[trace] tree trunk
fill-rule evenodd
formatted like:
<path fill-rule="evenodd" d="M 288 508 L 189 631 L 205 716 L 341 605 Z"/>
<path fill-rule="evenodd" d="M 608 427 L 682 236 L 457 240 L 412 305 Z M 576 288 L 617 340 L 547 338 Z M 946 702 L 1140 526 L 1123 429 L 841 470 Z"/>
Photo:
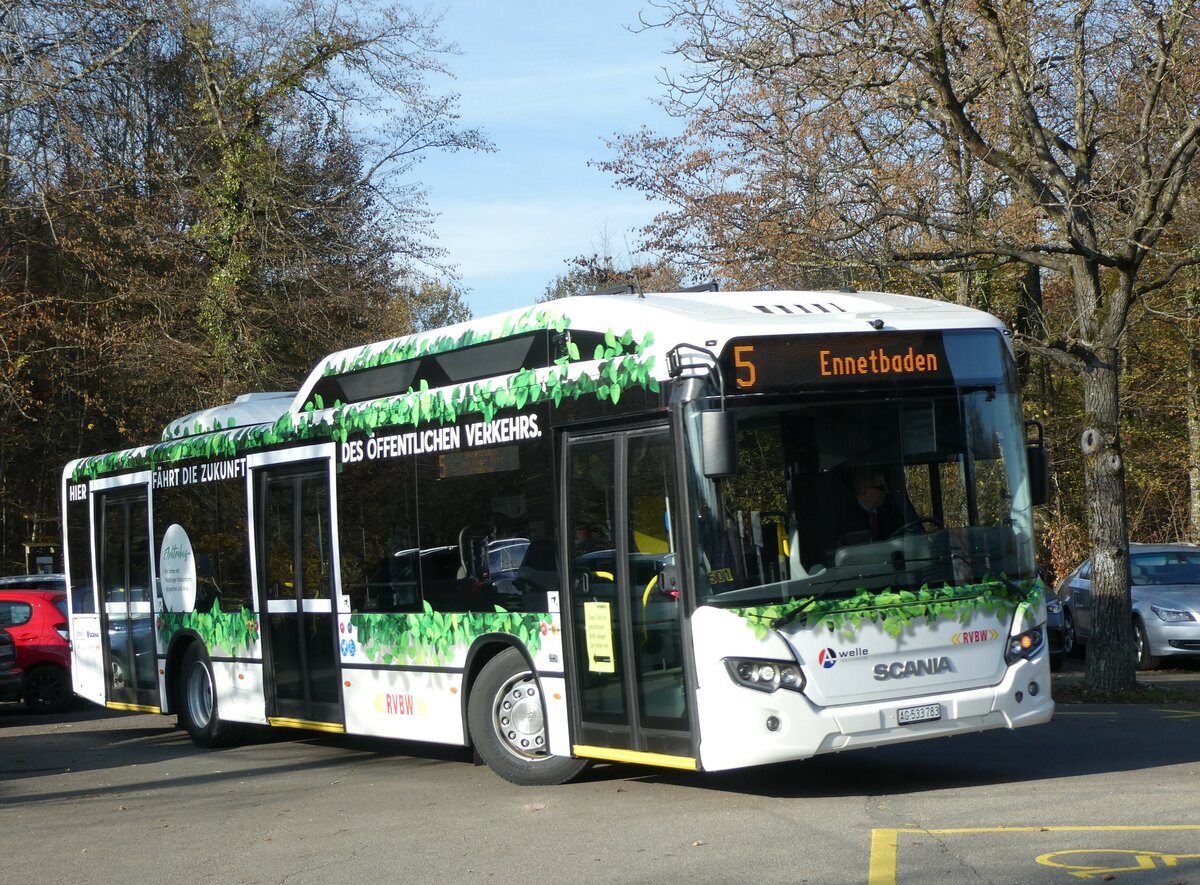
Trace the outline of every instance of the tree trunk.
<path fill-rule="evenodd" d="M 1187 386 L 1185 402 L 1188 443 L 1188 503 L 1189 521 L 1186 539 L 1193 543 L 1200 543 L 1200 347 L 1193 338 L 1189 335 L 1187 369 Z"/>
<path fill-rule="evenodd" d="M 1043 317 L 1043 296 L 1041 268 L 1035 264 L 1027 263 L 1018 290 L 1018 301 L 1015 328 L 1018 335 L 1039 338 L 1045 337 L 1045 325 Z M 1023 350 L 1017 354 L 1017 369 L 1023 388 L 1028 380 L 1031 363 L 1030 354 Z"/>
<path fill-rule="evenodd" d="M 1091 604 L 1091 636 L 1102 640 L 1088 643 L 1086 661 L 1088 686 L 1093 690 L 1104 694 L 1130 691 L 1136 684 L 1129 578 L 1127 514 L 1123 465 L 1119 433 L 1119 347 L 1095 348 L 1095 358 L 1084 375 L 1084 408 L 1089 424 L 1081 438 L 1088 489 L 1088 526 L 1092 549 Z"/>

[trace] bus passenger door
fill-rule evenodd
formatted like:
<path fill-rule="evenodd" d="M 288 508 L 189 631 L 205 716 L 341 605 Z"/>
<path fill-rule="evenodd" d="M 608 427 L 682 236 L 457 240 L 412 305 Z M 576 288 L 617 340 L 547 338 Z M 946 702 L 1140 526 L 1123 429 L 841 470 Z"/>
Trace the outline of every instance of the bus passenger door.
<path fill-rule="evenodd" d="M 256 472 L 256 544 L 260 621 L 263 645 L 268 717 L 273 724 L 324 728 L 340 731 L 344 721 L 340 700 L 338 662 L 336 652 L 336 621 L 332 601 L 331 528 L 328 463 L 320 461 L 261 469 Z"/>
<path fill-rule="evenodd" d="M 689 720 L 682 637 L 682 615 L 675 584 L 675 547 L 671 509 L 676 499 L 669 433 L 666 428 L 568 437 L 566 442 L 564 532 L 567 541 L 575 698 L 576 755 L 611 760 L 647 761 L 686 768 L 695 768 L 695 748 Z"/>
<path fill-rule="evenodd" d="M 158 669 L 152 600 L 150 537 L 147 494 L 144 486 L 99 492 L 96 498 L 98 573 L 100 582 L 102 647 L 105 664 L 106 698 L 109 706 L 157 712 L 160 708 Z"/>

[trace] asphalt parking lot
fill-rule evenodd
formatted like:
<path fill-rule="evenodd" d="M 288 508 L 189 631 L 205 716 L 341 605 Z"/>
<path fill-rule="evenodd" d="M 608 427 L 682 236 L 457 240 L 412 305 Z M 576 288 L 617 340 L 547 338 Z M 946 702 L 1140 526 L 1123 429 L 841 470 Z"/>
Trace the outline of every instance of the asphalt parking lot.
<path fill-rule="evenodd" d="M 1062 704 L 1051 723 L 1014 732 L 990 732 L 845 754 L 739 772 L 696 774 L 615 765 L 594 767 L 579 782 L 556 788 L 518 788 L 500 780 L 459 749 L 283 731 L 258 733 L 245 745 L 221 751 L 199 751 L 163 716 L 115 713 L 85 703 L 56 717 L 32 717 L 15 704 L 0 705 L 0 812 L 7 847 L 1 882 L 114 881 L 149 884 L 182 877 L 195 882 L 557 882 L 774 881 L 822 883 L 1029 882 L 1200 883 L 1200 701 L 1119 705 Z"/>

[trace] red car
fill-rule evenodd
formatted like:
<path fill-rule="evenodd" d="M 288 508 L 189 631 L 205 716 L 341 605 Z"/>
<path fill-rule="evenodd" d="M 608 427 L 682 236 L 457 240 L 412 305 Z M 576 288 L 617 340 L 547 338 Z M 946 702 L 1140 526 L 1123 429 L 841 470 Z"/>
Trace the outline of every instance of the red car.
<path fill-rule="evenodd" d="M 16 664 L 24 673 L 21 695 L 29 711 L 46 713 L 63 711 L 73 702 L 66 595 L 62 590 L 26 589 L 8 586 L 0 588 L 0 626 L 11 634 L 16 644 Z"/>

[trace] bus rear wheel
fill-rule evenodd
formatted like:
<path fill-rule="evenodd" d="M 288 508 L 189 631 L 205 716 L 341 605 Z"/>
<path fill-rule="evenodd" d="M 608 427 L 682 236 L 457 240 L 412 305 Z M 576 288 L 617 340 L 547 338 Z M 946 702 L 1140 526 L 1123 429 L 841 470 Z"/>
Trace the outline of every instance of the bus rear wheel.
<path fill-rule="evenodd" d="M 536 786 L 562 784 L 572 779 L 587 767 L 588 761 L 551 755 L 548 750 L 545 726 L 545 711 L 539 684 L 523 655 L 516 648 L 508 648 L 498 654 L 484 666 L 472 689 L 468 704 L 468 726 L 473 743 L 482 760 L 502 778 L 519 785 Z"/>
<path fill-rule="evenodd" d="M 234 724 L 221 720 L 212 667 L 207 654 L 199 643 L 193 643 L 183 657 L 179 693 L 179 719 L 194 744 L 207 748 L 229 745 L 237 740 L 239 730 Z"/>

